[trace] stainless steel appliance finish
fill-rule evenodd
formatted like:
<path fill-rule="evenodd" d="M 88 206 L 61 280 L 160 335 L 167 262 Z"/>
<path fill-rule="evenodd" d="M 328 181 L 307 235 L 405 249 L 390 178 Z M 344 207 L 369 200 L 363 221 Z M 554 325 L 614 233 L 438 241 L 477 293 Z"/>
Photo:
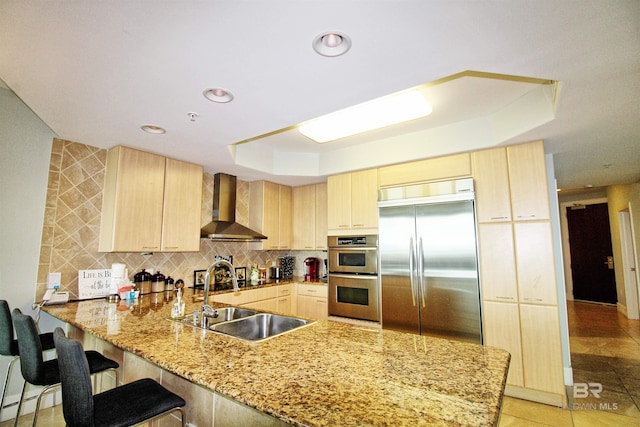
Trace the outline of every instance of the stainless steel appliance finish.
<path fill-rule="evenodd" d="M 379 288 L 377 235 L 368 235 L 364 236 L 328 236 L 328 262 L 329 266 L 328 279 L 328 305 L 329 315 L 374 321 L 380 321 L 380 295 Z"/>
<path fill-rule="evenodd" d="M 328 250 L 329 273 L 365 274 L 378 275 L 377 244 L 378 236 L 374 235 L 367 235 L 363 236 L 328 236 Z"/>
<path fill-rule="evenodd" d="M 473 186 L 472 179 L 466 179 L 439 183 L 409 186 L 381 191 L 379 205 L 379 231 L 382 328 L 482 343 L 477 252 L 477 246 Z"/>
<path fill-rule="evenodd" d="M 235 212 L 236 210 L 236 189 L 237 177 L 222 173 L 216 173 L 214 176 L 214 185 L 213 204 L 212 221 L 201 228 L 201 237 L 219 241 L 259 241 L 267 237 L 236 222 Z"/>

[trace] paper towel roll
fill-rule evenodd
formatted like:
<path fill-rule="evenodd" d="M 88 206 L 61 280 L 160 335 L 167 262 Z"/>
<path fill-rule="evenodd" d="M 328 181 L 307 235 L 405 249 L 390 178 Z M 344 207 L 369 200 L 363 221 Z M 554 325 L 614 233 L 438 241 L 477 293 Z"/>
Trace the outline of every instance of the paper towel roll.
<path fill-rule="evenodd" d="M 125 278 L 125 274 L 126 265 L 122 263 L 114 263 L 112 264 L 111 273 L 111 277 L 117 279 L 121 279 Z"/>

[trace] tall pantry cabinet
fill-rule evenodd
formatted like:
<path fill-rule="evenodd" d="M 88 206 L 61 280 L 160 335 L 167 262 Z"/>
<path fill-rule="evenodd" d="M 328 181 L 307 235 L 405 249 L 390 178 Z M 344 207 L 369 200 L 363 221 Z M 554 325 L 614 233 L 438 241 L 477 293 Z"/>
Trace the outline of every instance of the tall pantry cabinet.
<path fill-rule="evenodd" d="M 564 384 L 556 278 L 543 141 L 479 151 L 472 154 L 476 196 L 484 332 L 485 344 L 506 349 L 512 356 L 507 385 L 506 394 L 556 405 L 566 405 L 566 396 Z"/>
<path fill-rule="evenodd" d="M 122 146 L 117 146 L 108 150 L 99 241 L 99 252 L 176 252 L 199 251 L 200 235 L 200 216 L 203 170 L 201 166 L 172 159 Z"/>

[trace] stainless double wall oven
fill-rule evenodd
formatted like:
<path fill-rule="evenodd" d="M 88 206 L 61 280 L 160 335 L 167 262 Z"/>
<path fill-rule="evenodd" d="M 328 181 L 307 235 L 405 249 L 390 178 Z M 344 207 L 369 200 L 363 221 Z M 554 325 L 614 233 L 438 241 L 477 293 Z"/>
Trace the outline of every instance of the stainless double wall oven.
<path fill-rule="evenodd" d="M 359 236 L 328 236 L 328 272 L 329 300 L 328 305 L 329 315 L 374 321 L 380 321 L 380 298 L 378 272 L 378 235 L 361 235 Z"/>

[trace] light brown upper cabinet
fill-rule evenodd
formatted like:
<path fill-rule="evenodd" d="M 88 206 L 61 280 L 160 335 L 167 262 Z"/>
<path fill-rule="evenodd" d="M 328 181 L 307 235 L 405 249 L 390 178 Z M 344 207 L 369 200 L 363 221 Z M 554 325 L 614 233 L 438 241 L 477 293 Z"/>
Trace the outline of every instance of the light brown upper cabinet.
<path fill-rule="evenodd" d="M 376 169 L 355 172 L 331 176 L 327 179 L 328 226 L 330 233 L 339 233 L 351 230 L 377 229 L 378 225 L 377 191 L 378 187 L 378 173 Z"/>
<path fill-rule="evenodd" d="M 198 251 L 200 239 L 200 213 L 203 171 L 201 166 L 174 160 L 122 146 L 116 146 L 108 151 L 105 179 L 99 245 L 99 252 L 175 252 Z"/>
<path fill-rule="evenodd" d="M 327 184 L 325 183 L 316 184 L 315 222 L 316 226 L 315 235 L 315 245 L 316 249 L 327 249 L 327 233 L 328 229 L 327 224 L 328 207 L 327 196 Z"/>
<path fill-rule="evenodd" d="M 473 170 L 476 201 L 477 218 L 479 223 L 490 222 L 494 222 L 511 221 L 512 217 L 511 212 L 511 202 L 509 180 L 509 173 L 507 161 L 507 154 L 505 148 L 497 148 L 479 151 L 472 153 Z"/>
<path fill-rule="evenodd" d="M 463 153 L 454 155 L 417 161 L 395 165 L 387 166 L 379 168 L 379 183 L 380 187 L 394 186 L 436 180 L 469 176 L 471 175 L 471 161 L 469 153 Z"/>
<path fill-rule="evenodd" d="M 201 208 L 203 170 L 202 166 L 167 158 L 166 160 L 162 236 L 161 251 L 167 252 L 182 251 L 199 251 L 201 218 L 199 212 Z"/>
<path fill-rule="evenodd" d="M 549 198 L 543 140 L 530 143 L 508 146 L 507 153 L 513 217 L 514 221 L 550 219 Z"/>
<path fill-rule="evenodd" d="M 267 181 L 255 181 L 250 183 L 250 228 L 251 228 L 267 236 L 267 239 L 251 245 L 253 249 L 264 250 L 290 249 L 292 237 L 292 187 L 281 185 Z"/>
<path fill-rule="evenodd" d="M 292 216 L 293 234 L 292 249 L 308 250 L 313 249 L 326 249 L 327 245 L 327 187 L 325 183 L 295 187 L 292 190 L 292 198 L 293 212 Z"/>

